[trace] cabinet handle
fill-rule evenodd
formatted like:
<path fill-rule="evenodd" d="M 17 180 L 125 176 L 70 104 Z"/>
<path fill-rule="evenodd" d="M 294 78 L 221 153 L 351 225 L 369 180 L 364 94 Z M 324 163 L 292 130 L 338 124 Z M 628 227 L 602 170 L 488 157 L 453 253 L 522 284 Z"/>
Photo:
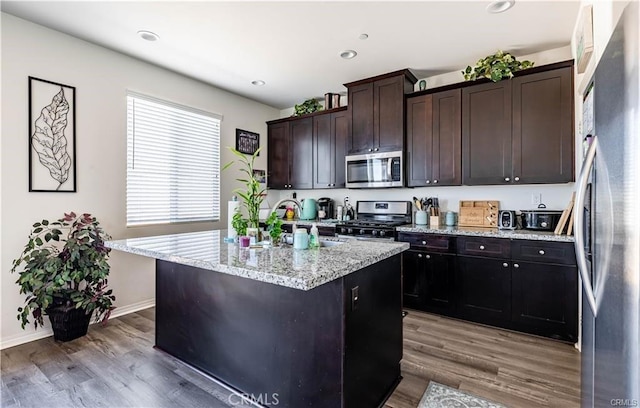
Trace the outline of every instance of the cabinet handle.
<path fill-rule="evenodd" d="M 437 178 L 436 180 L 433 181 L 434 184 L 437 184 L 438 182 Z"/>
<path fill-rule="evenodd" d="M 484 250 L 485 248 L 485 246 L 484 245 L 480 245 L 479 248 L 480 250 Z"/>
<path fill-rule="evenodd" d="M 378 151 L 380 149 L 378 148 L 374 148 L 374 151 Z"/>
<path fill-rule="evenodd" d="M 426 180 L 426 184 L 430 184 L 430 180 Z"/>
<path fill-rule="evenodd" d="M 505 179 L 503 179 L 507 182 L 511 180 L 510 179 L 509 177 L 505 177 Z"/>
<path fill-rule="evenodd" d="M 430 255 L 428 254 L 426 255 L 425 256 L 426 259 L 430 259 Z"/>
<path fill-rule="evenodd" d="M 508 267 L 508 263 L 505 262 L 501 265 L 504 267 Z"/>
<path fill-rule="evenodd" d="M 424 256 L 422 254 L 418 254 L 418 258 L 422 258 Z"/>
<path fill-rule="evenodd" d="M 514 266 L 513 264 L 514 268 L 519 268 L 519 264 L 515 263 L 514 262 Z"/>
<path fill-rule="evenodd" d="M 545 253 L 545 251 L 543 250 L 539 250 L 539 252 L 537 252 L 541 255 L 544 255 Z"/>
<path fill-rule="evenodd" d="M 371 152 L 372 152 L 373 149 L 369 148 L 368 151 Z"/>
<path fill-rule="evenodd" d="M 520 178 L 519 177 L 515 177 L 514 180 L 515 182 L 516 180 L 516 182 L 520 180 Z"/>
<path fill-rule="evenodd" d="M 422 241 L 422 245 L 426 245 L 426 241 Z"/>

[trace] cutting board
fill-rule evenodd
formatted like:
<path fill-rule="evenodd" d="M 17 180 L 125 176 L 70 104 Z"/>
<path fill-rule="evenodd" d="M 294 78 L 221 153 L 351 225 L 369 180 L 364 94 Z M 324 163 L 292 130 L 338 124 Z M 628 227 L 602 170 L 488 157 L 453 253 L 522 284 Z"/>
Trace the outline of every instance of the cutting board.
<path fill-rule="evenodd" d="M 459 203 L 459 214 L 458 225 L 465 227 L 497 227 L 498 214 L 499 208 L 499 201 L 495 200 L 477 200 L 471 201 L 461 200 Z"/>

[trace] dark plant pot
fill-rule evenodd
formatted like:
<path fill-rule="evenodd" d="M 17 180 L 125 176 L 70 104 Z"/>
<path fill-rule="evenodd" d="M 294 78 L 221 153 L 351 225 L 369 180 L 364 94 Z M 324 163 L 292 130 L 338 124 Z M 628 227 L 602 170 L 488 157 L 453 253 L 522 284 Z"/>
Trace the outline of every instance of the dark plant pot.
<path fill-rule="evenodd" d="M 86 314 L 85 309 L 76 309 L 72 306 L 63 305 L 48 308 L 47 311 L 52 327 L 54 334 L 54 340 L 63 342 L 70 341 L 83 336 L 87 334 L 89 324 L 91 318 L 91 314 Z"/>

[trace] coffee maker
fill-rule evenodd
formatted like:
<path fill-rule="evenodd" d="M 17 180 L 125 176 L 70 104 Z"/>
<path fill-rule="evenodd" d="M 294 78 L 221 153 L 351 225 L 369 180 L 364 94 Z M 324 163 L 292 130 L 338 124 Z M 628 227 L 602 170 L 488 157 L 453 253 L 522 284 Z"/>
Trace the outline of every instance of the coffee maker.
<path fill-rule="evenodd" d="M 322 220 L 323 219 L 329 219 L 334 218 L 334 204 L 332 199 L 324 197 L 317 200 L 318 208 L 318 218 Z"/>

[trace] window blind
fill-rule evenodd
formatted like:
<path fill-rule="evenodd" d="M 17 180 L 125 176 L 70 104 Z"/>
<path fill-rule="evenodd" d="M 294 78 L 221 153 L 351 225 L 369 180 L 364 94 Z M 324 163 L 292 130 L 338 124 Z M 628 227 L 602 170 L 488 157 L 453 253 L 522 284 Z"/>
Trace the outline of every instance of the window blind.
<path fill-rule="evenodd" d="M 126 190 L 127 226 L 219 220 L 220 214 L 220 126 L 222 116 L 142 95 L 128 92 L 127 97 L 127 185 Z"/>

